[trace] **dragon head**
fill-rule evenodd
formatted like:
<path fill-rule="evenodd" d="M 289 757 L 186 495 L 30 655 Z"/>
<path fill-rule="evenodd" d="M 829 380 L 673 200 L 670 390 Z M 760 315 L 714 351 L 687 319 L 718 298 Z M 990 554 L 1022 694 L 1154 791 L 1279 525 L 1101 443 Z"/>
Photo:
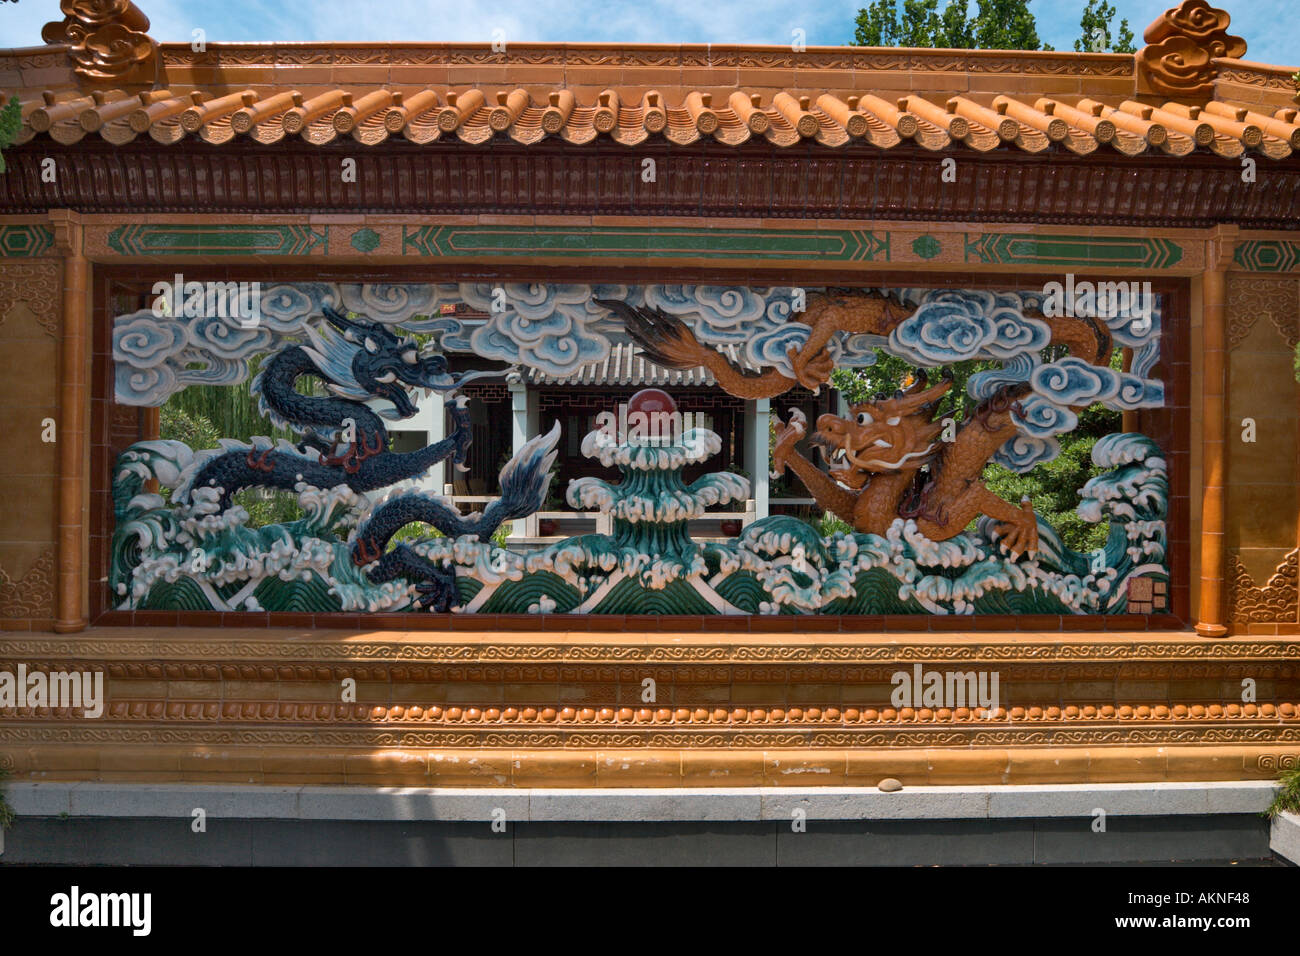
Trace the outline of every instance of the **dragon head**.
<path fill-rule="evenodd" d="M 392 402 L 396 418 L 408 418 L 418 411 L 408 392 L 408 388 L 425 388 L 446 392 L 453 391 L 471 379 L 503 373 L 489 370 L 456 374 L 449 371 L 447 360 L 436 344 L 423 352 L 415 340 L 401 337 L 382 323 L 350 318 L 326 305 L 322 311 L 327 324 L 318 331 L 307 328 L 311 346 L 304 349 L 327 381 L 331 391 L 343 397 L 359 400 L 378 398 Z"/>
<path fill-rule="evenodd" d="M 830 474 L 839 482 L 851 488 L 861 488 L 872 474 L 914 471 L 931 461 L 937 449 L 936 442 L 944 427 L 942 422 L 931 421 L 936 406 L 953 384 L 948 380 L 927 389 L 925 375 L 922 371 L 909 386 L 896 392 L 892 399 L 880 395 L 873 401 L 853 405 L 847 418 L 826 414 L 819 417 L 812 442 L 821 448 L 829 463 Z"/>

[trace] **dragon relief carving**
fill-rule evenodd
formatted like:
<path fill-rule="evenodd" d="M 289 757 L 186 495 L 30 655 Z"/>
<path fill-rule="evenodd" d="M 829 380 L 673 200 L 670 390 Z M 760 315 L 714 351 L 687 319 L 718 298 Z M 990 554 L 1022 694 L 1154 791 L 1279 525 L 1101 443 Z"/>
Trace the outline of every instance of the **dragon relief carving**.
<path fill-rule="evenodd" d="M 821 508 L 849 522 L 857 532 L 883 535 L 897 517 L 916 519 L 918 531 L 936 542 L 955 537 L 979 514 L 993 518 L 999 544 L 1014 557 L 1038 551 L 1037 520 L 1029 501 L 1011 504 L 987 489 L 979 477 L 995 451 L 1019 433 L 1012 414 L 1024 414 L 1018 401 L 1032 391 L 1025 382 L 1002 387 L 954 430 L 951 440 L 940 440 L 946 424 L 933 420 L 940 401 L 953 385 L 949 380 L 931 387 L 920 370 L 897 394 L 851 407 L 850 416 L 820 415 L 812 439 L 829 463 L 825 472 L 794 448 L 807 434 L 807 417 L 795 408 L 779 426 L 773 453 L 774 479 L 788 468 L 795 472 Z M 623 318 L 628 331 L 654 363 L 677 369 L 707 368 L 726 392 L 747 399 L 774 398 L 799 384 L 815 392 L 829 381 L 835 363 L 829 345 L 838 333 L 886 336 L 913 312 L 886 293 L 855 289 L 852 295 L 832 291 L 809 295 L 804 320 L 811 330 L 803 346 L 786 352 L 794 378 L 774 367 L 759 372 L 739 366 L 720 351 L 700 341 L 684 320 L 656 308 L 636 307 L 614 300 L 594 300 Z M 1049 326 L 1052 346 L 1091 365 L 1107 365 L 1114 341 L 1106 326 L 1092 317 L 1054 317 L 1026 308 L 1025 314 Z"/>
<path fill-rule="evenodd" d="M 995 518 L 999 544 L 1014 557 L 1037 552 L 1037 520 L 1028 500 L 1014 506 L 987 489 L 979 477 L 992 454 L 1019 431 L 1010 416 L 1018 409 L 1017 399 L 1030 392 L 1027 384 L 1005 387 L 979 406 L 972 418 L 962 423 L 951 442 L 939 440 L 946 423 L 932 420 L 940 401 L 953 385 L 950 380 L 929 388 L 924 373 L 919 373 L 913 383 L 890 398 L 854 405 L 849 419 L 829 414 L 820 416 L 812 441 L 830 461 L 828 473 L 818 468 L 794 447 L 807 434 L 806 416 L 794 408 L 787 423 L 779 423 L 773 455 L 773 478 L 790 468 L 797 474 L 819 505 L 852 525 L 856 531 L 884 536 L 896 517 L 915 519 L 919 531 L 931 540 L 946 540 L 963 531 L 971 520 L 982 514 Z"/>

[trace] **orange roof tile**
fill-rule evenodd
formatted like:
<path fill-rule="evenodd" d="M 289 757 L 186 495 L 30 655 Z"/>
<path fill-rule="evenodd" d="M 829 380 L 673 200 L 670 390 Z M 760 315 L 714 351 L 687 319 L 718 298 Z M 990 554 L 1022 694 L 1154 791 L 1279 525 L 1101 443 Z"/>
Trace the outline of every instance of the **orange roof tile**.
<path fill-rule="evenodd" d="M 95 134 L 116 145 L 146 135 L 166 145 L 194 137 L 217 145 L 243 137 L 268 145 L 293 137 L 319 146 L 344 137 L 372 146 L 397 137 L 418 144 L 448 141 L 474 145 L 507 140 L 527 145 L 553 138 L 576 145 L 607 139 L 632 147 L 657 137 L 678 145 L 713 142 L 734 146 L 758 139 L 783 148 L 811 142 L 831 149 L 859 144 L 887 150 L 910 142 L 930 151 L 956 146 L 987 153 L 1001 148 L 1039 154 L 1057 147 L 1084 156 L 1105 147 L 1130 156 L 1152 149 L 1179 157 L 1200 150 L 1233 159 L 1249 150 L 1279 160 L 1300 146 L 1289 72 L 1219 55 L 1244 55 L 1245 42 L 1227 33 L 1230 17 L 1217 9 L 1207 27 L 1203 0 L 1188 0 L 1163 14 L 1145 31 L 1149 45 L 1137 55 L 1084 53 L 886 48 L 806 48 L 713 45 L 511 44 L 507 50 L 484 44 L 211 44 L 198 53 L 187 44 L 159 44 L 147 36 L 148 18 L 128 0 L 102 8 L 86 0 L 67 0 L 68 16 L 42 32 L 50 46 L 0 52 L 0 82 L 17 91 L 24 108 L 19 144 L 42 134 L 64 144 Z M 107 52 L 113 29 L 133 37 L 130 55 L 114 60 Z M 88 34 L 77 25 L 89 16 L 100 32 Z M 1195 71 L 1178 57 L 1193 46 Z"/>
<path fill-rule="evenodd" d="M 244 136 L 266 145 L 294 136 L 318 146 L 346 136 L 366 146 L 399 137 L 421 145 L 443 140 L 482 145 L 499 136 L 527 145 L 553 137 L 578 145 L 603 137 L 633 147 L 656 135 L 678 145 L 712 141 L 733 147 L 754 139 L 787 148 L 808 141 L 832 148 L 859 142 L 885 150 L 909 141 L 931 151 L 957 145 L 984 152 L 1006 145 L 1035 154 L 1057 145 L 1083 156 L 1104 145 L 1131 156 L 1151 148 L 1182 156 L 1199 148 L 1230 158 L 1251 149 L 1271 159 L 1284 158 L 1300 145 L 1300 129 L 1293 109 L 1278 109 L 1268 115 L 1225 102 L 1149 104 L 1127 99 L 1113 105 L 1090 99 L 998 95 L 989 105 L 961 95 L 937 101 L 911 92 L 891 103 L 878 94 L 799 96 L 781 90 L 772 97 L 737 89 L 724 105 L 699 90 L 648 91 L 630 103 L 609 88 L 585 103 L 571 88 L 552 91 L 539 101 L 528 90 L 426 89 L 410 93 L 386 87 L 331 88 L 309 94 L 296 88 L 226 91 L 222 89 L 162 90 L 131 95 L 115 89 L 81 96 L 53 90 L 22 93 L 23 123 L 17 144 L 42 134 L 67 145 L 94 133 L 118 145 L 146 134 L 161 144 L 176 143 L 192 135 L 216 145 Z"/>

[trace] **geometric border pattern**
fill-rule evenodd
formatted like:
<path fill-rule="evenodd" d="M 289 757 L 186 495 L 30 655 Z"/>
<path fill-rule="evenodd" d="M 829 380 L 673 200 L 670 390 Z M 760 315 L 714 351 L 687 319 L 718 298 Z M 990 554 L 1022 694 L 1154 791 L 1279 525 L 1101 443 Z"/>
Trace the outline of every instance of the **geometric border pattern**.
<path fill-rule="evenodd" d="M 967 234 L 965 261 L 1004 265 L 1054 265 L 1063 267 L 1122 268 L 1153 270 L 1170 268 L 1182 259 L 1183 251 L 1179 242 L 1166 238 L 1083 236 L 1056 236 L 1031 233 Z"/>
<path fill-rule="evenodd" d="M 443 257 L 511 256 L 572 258 L 599 257 L 802 259 L 851 262 L 889 260 L 889 238 L 862 229 L 778 229 L 734 228 L 722 226 L 686 227 L 629 226 L 625 227 L 573 226 L 452 225 L 403 228 L 402 245 L 404 254 Z"/>
<path fill-rule="evenodd" d="M 1241 268 L 1258 272 L 1291 272 L 1300 267 L 1300 242 L 1276 240 L 1249 240 L 1236 243 L 1234 250 L 1234 261 Z"/>
<path fill-rule="evenodd" d="M 400 254 L 427 258 L 678 259 L 705 260 L 783 260 L 836 263 L 895 262 L 889 230 L 792 226 L 767 228 L 709 226 L 548 226 L 499 224 L 401 225 Z M 988 265 L 1164 271 L 1182 262 L 1185 250 L 1177 240 L 1161 237 L 986 232 L 964 234 L 964 261 Z M 331 226 L 290 224 L 158 224 L 119 225 L 105 237 L 110 250 L 124 256 L 217 256 L 230 255 L 295 256 L 328 254 Z M 923 259 L 937 255 L 935 236 L 913 256 Z M 14 254 L 31 255 L 15 237 Z M 342 238 L 352 239 L 358 234 L 354 227 L 338 227 L 349 230 Z M 374 235 L 366 234 L 367 246 L 374 244 Z M 917 238 L 908 232 L 909 248 Z"/>
<path fill-rule="evenodd" d="M 54 241 L 54 231 L 45 225 L 0 225 L 0 258 L 11 258 L 40 256 L 52 246 Z"/>
<path fill-rule="evenodd" d="M 106 239 L 109 247 L 122 255 L 235 255 L 300 256 L 309 254 L 318 247 L 328 253 L 327 230 L 318 231 L 309 226 L 284 224 L 272 225 L 143 224 L 121 226 L 113 230 Z"/>

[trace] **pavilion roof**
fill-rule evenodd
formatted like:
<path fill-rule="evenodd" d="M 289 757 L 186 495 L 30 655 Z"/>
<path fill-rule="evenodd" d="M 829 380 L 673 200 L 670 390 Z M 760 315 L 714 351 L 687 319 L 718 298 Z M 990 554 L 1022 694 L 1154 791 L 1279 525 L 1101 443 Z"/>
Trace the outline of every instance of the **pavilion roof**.
<path fill-rule="evenodd" d="M 569 375 L 554 376 L 530 367 L 526 374 L 527 382 L 534 385 L 633 386 L 711 386 L 716 383 L 713 374 L 702 366 L 684 370 L 667 368 L 649 360 L 639 346 L 630 341 L 614 342 L 604 360 L 585 365 Z M 720 350 L 733 363 L 743 368 L 752 369 L 739 348 L 732 346 L 721 346 Z"/>

